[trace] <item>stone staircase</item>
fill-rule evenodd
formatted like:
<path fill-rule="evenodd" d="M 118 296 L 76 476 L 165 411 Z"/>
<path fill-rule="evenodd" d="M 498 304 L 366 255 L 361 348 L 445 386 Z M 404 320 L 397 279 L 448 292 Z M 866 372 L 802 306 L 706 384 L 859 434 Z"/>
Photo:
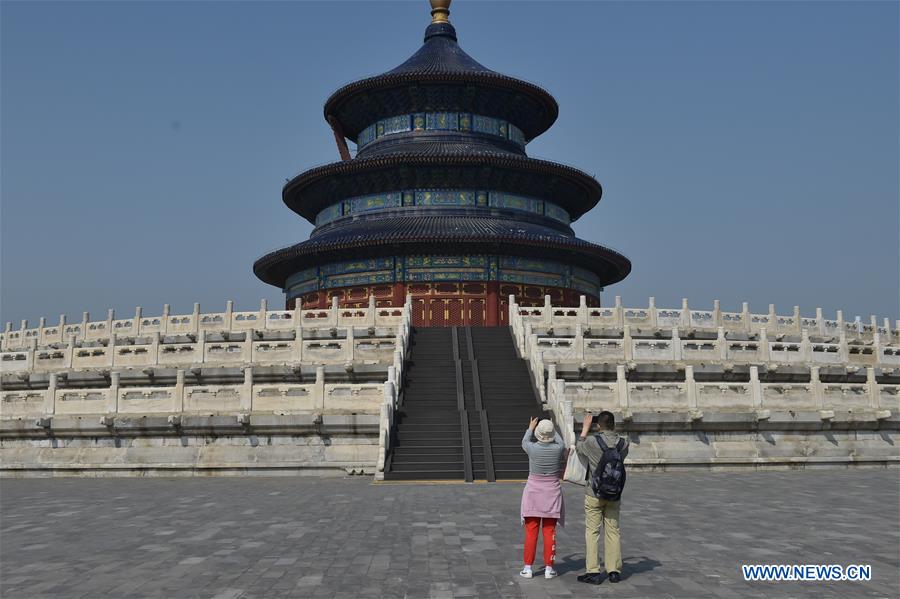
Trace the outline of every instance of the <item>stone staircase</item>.
<path fill-rule="evenodd" d="M 517 357 L 510 332 L 507 328 L 418 328 L 413 331 L 402 404 L 395 423 L 395 441 L 385 469 L 385 480 L 513 480 L 527 478 L 529 461 L 519 445 L 529 418 L 542 413 L 531 384 L 526 363 Z"/>

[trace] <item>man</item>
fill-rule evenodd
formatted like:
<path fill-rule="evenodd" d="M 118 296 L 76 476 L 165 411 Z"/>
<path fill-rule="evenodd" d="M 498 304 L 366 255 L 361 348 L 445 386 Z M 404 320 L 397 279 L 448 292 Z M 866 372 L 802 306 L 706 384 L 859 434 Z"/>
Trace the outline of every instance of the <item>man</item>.
<path fill-rule="evenodd" d="M 584 509 L 585 513 L 586 568 L 586 574 L 578 576 L 578 581 L 590 584 L 602 584 L 603 578 L 599 566 L 599 542 L 601 525 L 604 530 L 604 565 L 611 583 L 618 583 L 621 579 L 622 560 L 621 556 L 619 522 L 620 501 L 596 497 L 589 483 L 585 487 Z M 576 443 L 576 452 L 588 462 L 590 476 L 597 470 L 603 456 L 603 450 L 597 437 L 601 437 L 607 448 L 615 448 L 622 441 L 620 455 L 623 461 L 628 451 L 628 440 L 615 432 L 615 418 L 611 412 L 603 411 L 597 417 L 595 423 L 590 413 L 585 415 L 580 436 Z M 596 436 L 589 436 L 589 432 L 595 432 Z"/>

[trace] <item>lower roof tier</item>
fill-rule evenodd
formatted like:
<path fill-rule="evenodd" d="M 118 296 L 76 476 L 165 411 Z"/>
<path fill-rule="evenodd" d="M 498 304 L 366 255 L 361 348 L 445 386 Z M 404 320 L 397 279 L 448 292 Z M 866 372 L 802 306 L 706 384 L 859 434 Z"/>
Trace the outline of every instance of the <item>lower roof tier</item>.
<path fill-rule="evenodd" d="M 581 269 L 589 273 L 597 286 L 601 287 L 618 282 L 627 276 L 632 266 L 628 258 L 611 249 L 567 235 L 559 231 L 534 224 L 503 219 L 450 216 L 419 216 L 360 221 L 326 232 L 307 241 L 274 251 L 258 259 L 254 265 L 254 272 L 262 281 L 286 289 L 288 281 L 298 273 L 326 264 L 378 257 L 419 255 L 446 255 L 453 256 L 496 255 L 547 260 Z"/>

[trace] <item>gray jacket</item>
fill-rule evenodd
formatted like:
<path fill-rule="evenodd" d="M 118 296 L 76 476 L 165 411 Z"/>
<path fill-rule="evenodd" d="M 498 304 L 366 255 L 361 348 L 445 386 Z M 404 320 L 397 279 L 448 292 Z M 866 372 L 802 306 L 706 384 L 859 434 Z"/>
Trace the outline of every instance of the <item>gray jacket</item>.
<path fill-rule="evenodd" d="M 596 433 L 592 433 L 585 438 L 577 437 L 575 449 L 578 455 L 586 459 L 589 467 L 591 473 L 597 468 L 603 453 L 596 439 Z M 600 433 L 608 447 L 612 447 L 616 445 L 620 438 L 625 440 L 625 444 L 621 454 L 623 461 L 627 455 L 629 447 L 628 439 L 619 435 L 614 431 L 601 431 Z M 589 483 L 585 487 L 585 494 L 590 497 L 595 497 Z"/>

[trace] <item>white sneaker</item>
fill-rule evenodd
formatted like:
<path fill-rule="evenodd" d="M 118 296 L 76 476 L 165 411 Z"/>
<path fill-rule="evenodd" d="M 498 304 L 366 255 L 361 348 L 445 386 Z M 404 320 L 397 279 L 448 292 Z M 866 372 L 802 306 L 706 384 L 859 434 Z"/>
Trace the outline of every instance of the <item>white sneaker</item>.
<path fill-rule="evenodd" d="M 532 567 L 526 565 L 523 569 L 519 574 L 521 577 L 530 579 L 534 576 L 533 575 Z"/>
<path fill-rule="evenodd" d="M 546 566 L 544 572 L 544 576 L 546 579 L 550 579 L 555 577 L 559 575 L 558 574 L 554 569 L 552 566 Z"/>

